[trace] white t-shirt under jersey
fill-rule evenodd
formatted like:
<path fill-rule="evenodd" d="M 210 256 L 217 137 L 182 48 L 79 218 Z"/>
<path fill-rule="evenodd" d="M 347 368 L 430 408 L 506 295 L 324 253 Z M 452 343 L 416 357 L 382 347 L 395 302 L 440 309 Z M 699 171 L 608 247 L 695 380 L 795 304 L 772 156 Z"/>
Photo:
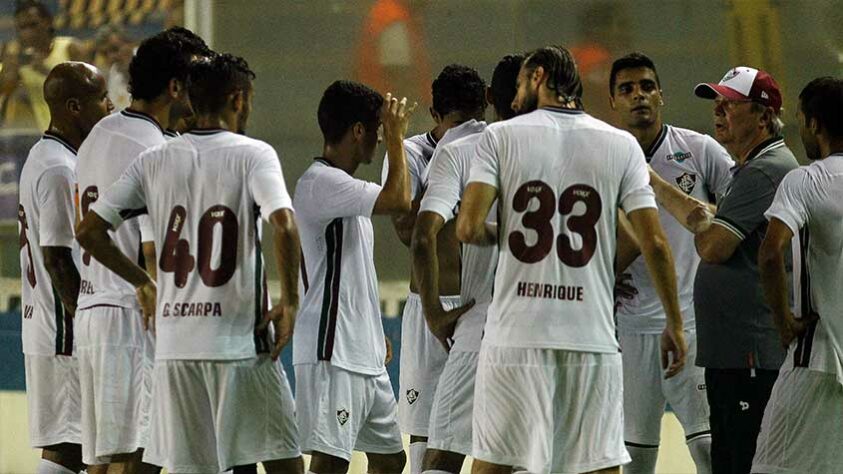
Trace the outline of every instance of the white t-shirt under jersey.
<path fill-rule="evenodd" d="M 74 237 L 74 209 L 73 198 L 75 183 L 76 150 L 60 137 L 47 133 L 31 148 L 20 177 L 18 218 L 21 247 L 20 251 L 22 298 L 22 341 L 24 354 L 48 356 L 73 354 L 73 322 L 71 316 L 65 313 L 60 299 L 53 287 L 50 276 L 45 267 L 42 247 L 64 247 L 73 249 L 74 258 L 79 256 Z"/>
<path fill-rule="evenodd" d="M 613 314 L 614 259 L 616 248 L 617 211 L 619 207 L 628 213 L 643 208 L 656 208 L 643 153 L 633 136 L 579 111 L 551 108 L 543 108 L 522 116 L 490 125 L 480 138 L 469 181 L 488 184 L 499 190 L 499 254 L 493 299 L 488 313 L 483 342 L 497 346 L 543 348 L 588 352 L 613 353 L 618 351 Z"/>
<path fill-rule="evenodd" d="M 812 313 L 819 314 L 819 320 L 810 326 L 806 334 L 793 342 L 782 368 L 803 367 L 835 375 L 838 381 L 843 385 L 843 292 L 840 287 L 843 280 L 843 154 L 834 154 L 824 159 L 789 172 L 781 183 L 771 206 L 765 215 L 768 219 L 776 218 L 786 224 L 794 234 L 801 236 L 802 250 L 800 268 L 794 268 L 794 274 L 799 270 L 798 280 L 801 295 L 800 302 L 802 317 Z"/>
<path fill-rule="evenodd" d="M 159 124 L 150 116 L 127 109 L 104 118 L 97 123 L 79 149 L 76 171 L 81 211 L 83 216 L 102 193 L 118 180 L 121 175 L 140 154 L 148 148 L 165 143 L 165 135 Z M 81 283 L 78 309 L 104 305 L 139 309 L 134 287 L 83 252 L 80 268 Z M 142 263 L 143 258 L 141 241 L 152 241 L 145 215 L 128 222 L 111 235 L 119 249 L 125 254 Z"/>
<path fill-rule="evenodd" d="M 723 195 L 731 178 L 730 170 L 734 163 L 725 149 L 709 136 L 685 129 L 664 125 L 657 139 L 644 154 L 653 170 L 669 183 L 691 196 L 704 202 L 710 202 Z M 631 283 L 639 292 L 631 299 L 621 299 L 617 313 L 618 332 L 638 334 L 658 334 L 664 330 L 666 322 L 665 312 L 641 255 L 626 270 L 632 277 Z M 693 235 L 662 207 L 659 211 L 661 224 L 669 241 L 675 263 L 679 304 L 683 317 L 685 329 L 695 329 L 695 323 L 693 298 L 694 280 L 700 260 L 695 247 Z"/>
<path fill-rule="evenodd" d="M 129 167 L 117 183 L 106 191 L 91 209 L 117 228 L 127 218 L 138 213 L 148 212 L 158 256 L 158 297 L 156 323 L 156 359 L 205 360 L 230 360 L 248 358 L 268 349 L 266 339 L 255 335 L 255 327 L 262 319 L 268 307 L 260 243 L 260 218 L 268 219 L 275 210 L 292 208 L 277 154 L 271 146 L 261 141 L 223 130 L 195 130 L 145 152 Z"/>
<path fill-rule="evenodd" d="M 293 364 L 302 364 L 326 361 L 339 368 L 367 375 L 379 375 L 385 370 L 384 361 L 386 352 L 373 254 L 373 231 L 370 217 L 381 188 L 378 184 L 358 179 L 318 157 L 297 182 L 293 200 L 303 249 L 302 280 L 305 290 L 295 327 L 293 339 Z"/>
<path fill-rule="evenodd" d="M 405 157 L 410 179 L 411 191 L 411 199 L 414 200 L 419 198 L 423 188 L 423 177 L 437 146 L 437 142 L 433 137 L 432 133 L 429 132 L 417 135 L 404 139 L 404 145 Z M 383 161 L 381 184 L 385 183 L 389 167 L 388 164 L 388 154 L 386 154 Z"/>
<path fill-rule="evenodd" d="M 469 175 L 477 144 L 487 123 L 472 120 L 449 130 L 443 137 L 435 152 L 424 178 L 427 189 L 421 203 L 419 212 L 427 211 L 439 214 L 446 222 L 455 218 Z M 488 307 L 491 302 L 498 248 L 494 246 L 465 245 L 461 245 L 461 280 L 460 295 L 462 304 L 475 299 L 475 305 L 459 319 L 453 337 L 451 352 L 479 352 Z M 493 206 L 487 218 L 487 222 L 496 222 L 496 206 Z"/>

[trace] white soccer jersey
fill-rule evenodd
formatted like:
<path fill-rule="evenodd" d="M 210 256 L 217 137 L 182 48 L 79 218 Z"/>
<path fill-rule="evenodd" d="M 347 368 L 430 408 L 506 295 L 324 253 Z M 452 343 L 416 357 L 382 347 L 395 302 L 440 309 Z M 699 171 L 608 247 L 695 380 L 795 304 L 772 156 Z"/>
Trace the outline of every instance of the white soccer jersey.
<path fill-rule="evenodd" d="M 778 189 L 773 203 L 765 215 L 768 219 L 777 218 L 789 227 L 802 243 L 801 264 L 799 278 L 801 317 L 813 314 L 819 315 L 819 320 L 810 326 L 806 334 L 794 341 L 782 368 L 803 367 L 835 375 L 838 381 L 843 385 L 843 293 L 840 288 L 843 277 L 843 154 L 834 154 L 809 166 L 796 169 L 787 174 Z"/>
<path fill-rule="evenodd" d="M 90 207 L 106 189 L 115 183 L 138 155 L 149 148 L 165 142 L 164 132 L 152 116 L 126 109 L 103 118 L 93 129 L 80 147 L 76 171 L 78 183 L 79 201 L 82 217 L 86 214 Z M 116 306 L 130 308 L 139 308 L 134 287 L 99 263 L 84 251 L 80 268 L 81 283 L 78 308 L 82 309 L 98 306 Z M 128 222 L 115 232 L 109 234 L 123 253 L 132 257 L 143 266 L 143 255 L 140 242 L 152 240 L 145 215 Z"/>
<path fill-rule="evenodd" d="M 406 162 L 410 179 L 411 191 L 411 199 L 414 200 L 420 197 L 423 187 L 423 179 L 425 171 L 429 164 L 437 146 L 437 142 L 430 131 L 404 139 L 404 149 Z M 388 162 L 388 154 L 386 154 L 383 161 L 381 184 L 385 183 L 389 169 Z"/>
<path fill-rule="evenodd" d="M 419 212 L 427 211 L 439 214 L 446 222 L 455 218 L 465 187 L 468 183 L 472 160 L 482 131 L 486 129 L 486 123 L 472 120 L 449 130 L 443 137 L 435 152 L 424 178 L 427 189 L 421 203 Z M 474 298 L 476 305 L 459 319 L 454 334 L 451 352 L 475 352 L 479 350 L 488 307 L 491 302 L 498 248 L 494 246 L 461 245 L 461 269 L 460 292 L 461 302 L 465 303 Z M 496 222 L 497 217 L 496 206 L 493 205 L 486 222 Z"/>
<path fill-rule="evenodd" d="M 712 202 L 723 195 L 731 178 L 730 170 L 734 163 L 725 149 L 709 136 L 685 129 L 664 125 L 657 139 L 644 154 L 650 165 L 661 177 L 687 194 L 704 202 Z M 660 299 L 645 264 L 643 256 L 639 256 L 626 271 L 632 275 L 632 284 L 639 292 L 631 299 L 622 298 L 617 314 L 618 330 L 625 333 L 650 334 L 663 332 L 666 322 L 666 316 Z M 700 260 L 695 247 L 693 235 L 662 207 L 659 211 L 661 224 L 669 241 L 675 263 L 679 304 L 686 330 L 695 328 L 693 297 L 694 280 Z"/>
<path fill-rule="evenodd" d="M 273 148 L 264 142 L 223 130 L 195 130 L 145 152 L 127 170 L 116 184 L 106 191 L 91 209 L 116 227 L 133 215 L 148 212 L 158 255 L 158 299 L 156 315 L 156 360 L 172 359 L 191 360 L 230 360 L 248 358 L 268 349 L 267 340 L 255 335 L 255 327 L 262 319 L 268 308 L 260 243 L 260 216 L 266 219 L 278 209 L 292 208 L 277 155 Z"/>
<path fill-rule="evenodd" d="M 377 375 L 384 371 L 385 345 L 373 252 L 373 231 L 370 217 L 382 186 L 358 179 L 318 157 L 297 182 L 293 202 L 297 212 L 297 220 L 303 249 L 302 280 L 305 290 L 295 327 L 293 364 L 301 364 L 328 361 L 339 368 L 367 375 Z"/>
<path fill-rule="evenodd" d="M 33 146 L 22 169 L 19 188 L 20 197 L 18 209 L 23 316 L 22 329 L 23 353 L 30 355 L 71 355 L 73 348 L 73 330 L 72 317 L 66 313 L 45 266 L 41 247 L 65 247 L 74 249 L 74 257 L 78 253 L 74 238 L 74 217 L 73 196 L 75 185 L 76 150 L 61 138 L 46 132 L 42 138 Z"/>
<path fill-rule="evenodd" d="M 488 313 L 484 336 L 486 343 L 496 346 L 524 347 L 610 353 L 618 351 L 613 316 L 614 261 L 616 246 L 617 208 L 628 212 L 656 206 L 643 153 L 632 136 L 580 111 L 552 108 L 543 108 L 528 114 L 490 125 L 480 138 L 469 181 L 488 184 L 499 190 L 499 253 L 494 295 Z"/>

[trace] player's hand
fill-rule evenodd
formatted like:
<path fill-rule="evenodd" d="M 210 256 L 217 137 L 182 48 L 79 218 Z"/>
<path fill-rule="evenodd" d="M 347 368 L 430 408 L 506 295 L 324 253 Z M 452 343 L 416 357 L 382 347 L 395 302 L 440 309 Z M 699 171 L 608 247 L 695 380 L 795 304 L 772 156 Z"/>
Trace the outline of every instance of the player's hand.
<path fill-rule="evenodd" d="M 295 322 L 295 317 L 298 309 L 297 305 L 293 305 L 281 302 L 266 313 L 264 319 L 256 330 L 261 331 L 267 327 L 269 323 L 272 323 L 274 328 L 274 345 L 271 354 L 272 360 L 277 360 L 283 348 L 290 340 L 292 336 Z"/>
<path fill-rule="evenodd" d="M 386 336 L 384 336 L 385 342 L 386 352 L 384 364 L 387 365 L 390 363 L 393 358 L 393 348 L 391 340 Z"/>
<path fill-rule="evenodd" d="M 157 299 L 157 288 L 155 282 L 151 280 L 137 287 L 136 290 L 137 297 L 141 307 L 143 316 L 143 325 L 145 330 L 149 330 L 155 333 L 155 315 Z"/>
<path fill-rule="evenodd" d="M 714 216 L 710 209 L 706 206 L 698 206 L 689 213 L 686 218 L 686 222 L 690 230 L 695 234 L 705 231 L 711 226 Z"/>
<path fill-rule="evenodd" d="M 675 330 L 668 327 L 663 331 L 660 342 L 661 348 L 661 357 L 662 367 L 665 371 L 665 379 L 671 378 L 680 372 L 684 366 L 686 360 L 687 348 L 683 330 Z"/>
<path fill-rule="evenodd" d="M 472 308 L 475 304 L 475 300 L 472 299 L 464 305 L 457 307 L 447 311 L 441 309 L 432 311 L 426 314 L 426 321 L 431 332 L 443 346 L 446 351 L 450 351 L 450 344 L 449 340 L 453 337 L 457 323 L 461 316 Z"/>
<path fill-rule="evenodd" d="M 397 140 L 402 140 L 406 134 L 408 129 L 409 119 L 417 107 L 417 103 L 414 102 L 412 106 L 407 105 L 408 101 L 406 97 L 399 100 L 391 95 L 391 93 L 387 93 L 381 111 L 381 120 L 383 125 L 384 141 Z"/>
<path fill-rule="evenodd" d="M 787 349 L 795 339 L 803 335 L 811 323 L 818 319 L 818 315 L 812 314 L 807 318 L 796 319 L 791 312 L 789 313 L 783 323 L 777 326 L 782 344 Z"/>

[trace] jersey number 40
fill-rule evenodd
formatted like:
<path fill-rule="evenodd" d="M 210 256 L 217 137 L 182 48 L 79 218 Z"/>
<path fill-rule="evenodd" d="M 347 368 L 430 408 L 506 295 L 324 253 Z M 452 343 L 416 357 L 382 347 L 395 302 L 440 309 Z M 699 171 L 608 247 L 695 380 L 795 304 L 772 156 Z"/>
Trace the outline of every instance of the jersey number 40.
<path fill-rule="evenodd" d="M 190 243 L 181 237 L 187 213 L 183 206 L 177 205 L 171 211 L 159 262 L 159 268 L 164 272 L 174 272 L 174 284 L 180 289 L 186 285 L 189 273 L 198 265 L 199 276 L 204 284 L 209 287 L 218 287 L 227 283 L 232 277 L 236 269 L 237 245 L 239 226 L 236 215 L 231 209 L 223 205 L 215 205 L 207 209 L 199 219 L 198 232 L 197 259 L 190 254 Z M 214 238 L 214 229 L 218 224 L 221 226 L 220 263 L 218 268 L 212 269 L 212 258 Z"/>

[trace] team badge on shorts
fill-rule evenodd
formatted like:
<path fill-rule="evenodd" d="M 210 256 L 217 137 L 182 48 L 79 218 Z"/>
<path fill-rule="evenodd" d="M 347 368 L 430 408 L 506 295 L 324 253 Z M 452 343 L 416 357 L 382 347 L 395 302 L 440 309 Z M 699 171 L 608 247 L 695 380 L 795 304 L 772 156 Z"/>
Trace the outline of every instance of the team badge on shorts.
<path fill-rule="evenodd" d="M 406 393 L 406 397 L 409 404 L 411 405 L 417 400 L 419 395 L 419 391 L 415 389 L 408 389 Z"/>
<path fill-rule="evenodd" d="M 344 409 L 341 409 L 337 411 L 337 419 L 339 423 L 341 426 L 345 424 L 348 420 L 350 417 L 350 415 L 348 411 Z"/>
<path fill-rule="evenodd" d="M 696 182 L 696 174 L 684 173 L 675 179 L 677 184 L 679 188 L 683 190 L 686 194 L 690 194 L 693 190 L 695 186 Z"/>

